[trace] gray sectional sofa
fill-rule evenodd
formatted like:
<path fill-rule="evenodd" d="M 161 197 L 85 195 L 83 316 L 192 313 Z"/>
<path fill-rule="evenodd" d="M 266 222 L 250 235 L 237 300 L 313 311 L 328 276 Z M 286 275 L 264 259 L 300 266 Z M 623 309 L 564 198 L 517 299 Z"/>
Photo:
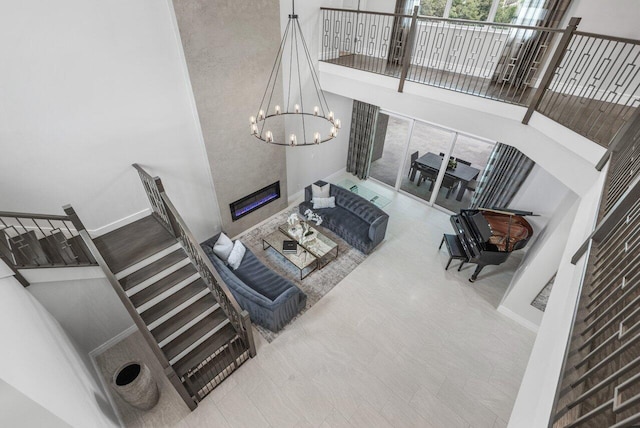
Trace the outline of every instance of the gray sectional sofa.
<path fill-rule="evenodd" d="M 295 284 L 268 268 L 247 248 L 239 268 L 235 270 L 230 269 L 213 251 L 213 247 L 218 239 L 218 235 L 201 244 L 203 249 L 239 304 L 241 308 L 247 310 L 253 322 L 275 332 L 283 327 L 305 307 L 307 297 Z"/>
<path fill-rule="evenodd" d="M 299 206 L 299 212 L 304 215 L 308 208 L 321 216 L 323 220 L 321 226 L 330 229 L 350 244 L 365 254 L 370 253 L 385 237 L 389 216 L 382 210 L 369 201 L 354 193 L 341 187 L 330 184 L 330 195 L 335 197 L 335 208 L 313 209 L 311 185 L 305 188 L 305 199 Z M 315 184 L 319 186 L 324 186 L 326 182 L 318 180 Z"/>

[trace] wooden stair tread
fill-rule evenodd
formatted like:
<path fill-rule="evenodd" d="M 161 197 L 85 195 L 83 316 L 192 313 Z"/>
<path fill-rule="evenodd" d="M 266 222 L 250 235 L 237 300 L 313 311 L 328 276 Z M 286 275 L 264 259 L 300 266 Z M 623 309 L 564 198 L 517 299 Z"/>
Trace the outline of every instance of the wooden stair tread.
<path fill-rule="evenodd" d="M 200 278 L 172 295 L 168 298 L 146 310 L 140 314 L 145 323 L 149 325 L 180 305 L 196 295 L 203 290 L 207 288 L 203 280 Z M 157 327 L 159 328 L 163 326 L 166 322 Z"/>
<path fill-rule="evenodd" d="M 158 260 L 139 270 L 119 280 L 124 290 L 128 290 L 150 278 L 158 273 L 183 260 L 187 257 L 185 252 L 180 248 Z"/>
<path fill-rule="evenodd" d="M 211 314 L 209 314 L 186 331 L 165 345 L 162 349 L 169 360 L 173 359 L 206 334 L 212 331 L 227 319 L 223 311 L 219 308 Z"/>
<path fill-rule="evenodd" d="M 204 387 L 214 378 L 233 363 L 236 363 L 235 369 L 243 363 L 237 363 L 236 361 L 243 354 L 248 351 L 239 338 L 238 338 L 232 342 L 231 349 L 224 351 L 217 355 L 196 372 L 192 374 L 189 378 L 196 393 Z"/>
<path fill-rule="evenodd" d="M 194 368 L 208 357 L 214 354 L 219 349 L 233 338 L 236 334 L 235 330 L 231 324 L 229 323 L 211 337 L 197 347 L 188 354 L 182 358 L 173 365 L 174 369 L 178 375 L 182 377 L 186 375 L 189 370 Z"/>
<path fill-rule="evenodd" d="M 218 304 L 212 294 L 209 293 L 204 296 L 155 328 L 151 332 L 158 343 L 161 342 L 168 337 L 208 309 Z M 143 320 L 147 321 L 147 318 L 152 319 L 148 324 L 156 320 L 176 307 L 195 295 L 206 287 L 203 280 L 197 281 L 200 286 L 191 285 L 180 291 L 173 296 L 180 300 L 179 302 L 174 302 L 168 307 L 158 308 L 162 310 L 162 314 L 155 315 L 158 311 L 154 311 L 154 317 L 146 316 L 146 312 L 150 312 L 165 303 L 165 301 L 151 308 L 143 314 Z M 185 296 L 179 296 L 177 295 L 185 291 Z"/>
<path fill-rule="evenodd" d="M 117 273 L 153 255 L 174 244 L 176 240 L 174 236 L 168 232 L 154 216 L 148 216 L 94 239 L 94 243 L 112 272 Z"/>
<path fill-rule="evenodd" d="M 147 287 L 130 297 L 132 304 L 136 307 L 138 307 L 173 287 L 179 283 L 185 280 L 197 272 L 195 268 L 192 264 L 188 264 Z"/>

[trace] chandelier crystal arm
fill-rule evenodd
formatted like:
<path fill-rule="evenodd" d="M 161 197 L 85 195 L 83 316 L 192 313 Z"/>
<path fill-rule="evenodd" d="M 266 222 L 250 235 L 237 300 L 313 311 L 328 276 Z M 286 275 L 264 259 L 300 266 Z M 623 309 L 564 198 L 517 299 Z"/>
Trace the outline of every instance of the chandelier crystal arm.
<path fill-rule="evenodd" d="M 286 36 L 290 30 L 291 25 L 291 21 L 289 21 L 285 29 L 285 35 L 282 40 L 269 77 L 262 99 L 259 106 L 259 110 L 263 109 L 263 104 L 269 90 L 271 83 L 272 77 L 275 83 L 279 70 L 279 64 L 282 60 L 282 54 L 285 44 Z M 276 72 L 276 77 L 273 76 L 275 70 Z M 270 95 L 273 96 L 273 88 Z M 275 84 L 272 86 L 275 87 Z M 255 115 L 258 116 L 258 114 Z"/>
<path fill-rule="evenodd" d="M 302 87 L 302 80 L 300 71 L 300 67 L 299 54 L 298 50 L 297 35 L 296 38 L 296 42 L 295 46 L 296 52 L 296 61 L 297 65 L 298 79 L 300 95 L 300 111 L 303 112 L 305 111 L 304 107 Z M 305 115 L 301 115 L 302 121 L 303 135 L 306 135 L 305 119 Z"/>
<path fill-rule="evenodd" d="M 310 67 L 312 78 L 316 92 L 320 94 L 321 96 L 320 102 L 321 106 L 320 106 L 323 111 L 323 115 L 326 116 L 327 112 L 330 110 L 324 92 L 321 88 L 319 78 L 314 67 L 312 66 Z M 313 63 L 306 41 L 303 37 L 302 39 L 302 43 L 308 63 L 312 65 Z M 296 20 L 296 24 L 300 32 L 302 33 L 302 30 L 300 26 L 299 21 Z M 321 104 L 324 100 L 324 106 Z M 326 112 L 324 111 L 326 106 Z"/>

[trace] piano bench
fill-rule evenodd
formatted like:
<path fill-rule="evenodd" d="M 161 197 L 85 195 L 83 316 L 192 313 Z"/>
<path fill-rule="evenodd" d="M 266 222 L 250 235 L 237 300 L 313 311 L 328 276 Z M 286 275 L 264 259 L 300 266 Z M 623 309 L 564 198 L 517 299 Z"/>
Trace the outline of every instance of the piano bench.
<path fill-rule="evenodd" d="M 444 270 L 447 270 L 452 260 L 462 260 L 458 268 L 459 272 L 466 261 L 467 263 L 469 260 L 467 256 L 457 235 L 444 234 L 442 240 L 440 244 L 439 250 L 445 242 L 449 253 L 450 257 L 446 266 Z"/>

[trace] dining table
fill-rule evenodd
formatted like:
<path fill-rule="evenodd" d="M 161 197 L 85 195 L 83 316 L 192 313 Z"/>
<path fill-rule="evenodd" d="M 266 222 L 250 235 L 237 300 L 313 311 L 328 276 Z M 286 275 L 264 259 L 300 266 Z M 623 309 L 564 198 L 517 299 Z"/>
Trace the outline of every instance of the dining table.
<path fill-rule="evenodd" d="M 478 177 L 480 170 L 469 165 L 467 165 L 461 162 L 457 162 L 456 168 L 447 168 L 445 174 L 445 175 L 459 181 L 458 187 L 459 186 L 456 196 L 456 201 L 461 201 L 464 195 L 468 183 Z M 414 161 L 416 167 L 412 171 L 410 178 L 412 182 L 415 178 L 416 171 L 423 170 L 431 170 L 437 173 L 440 169 L 444 158 L 438 154 L 430 152 L 428 152 Z"/>

